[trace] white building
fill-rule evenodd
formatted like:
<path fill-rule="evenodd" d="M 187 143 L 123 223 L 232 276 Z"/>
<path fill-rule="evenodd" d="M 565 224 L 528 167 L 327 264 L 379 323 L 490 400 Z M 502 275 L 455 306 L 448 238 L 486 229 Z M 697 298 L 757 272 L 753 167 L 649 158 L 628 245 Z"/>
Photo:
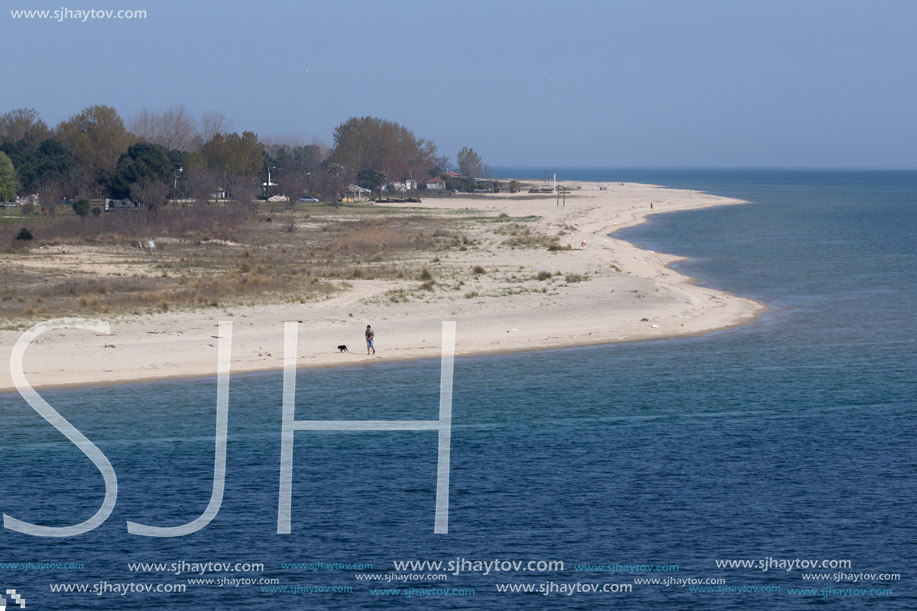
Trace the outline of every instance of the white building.
<path fill-rule="evenodd" d="M 130 210 L 137 209 L 138 205 L 129 199 L 106 199 L 104 205 L 104 211 L 121 210 Z"/>
<path fill-rule="evenodd" d="M 442 178 L 437 177 L 427 180 L 426 185 L 427 190 L 444 191 L 446 187 L 446 182 Z"/>

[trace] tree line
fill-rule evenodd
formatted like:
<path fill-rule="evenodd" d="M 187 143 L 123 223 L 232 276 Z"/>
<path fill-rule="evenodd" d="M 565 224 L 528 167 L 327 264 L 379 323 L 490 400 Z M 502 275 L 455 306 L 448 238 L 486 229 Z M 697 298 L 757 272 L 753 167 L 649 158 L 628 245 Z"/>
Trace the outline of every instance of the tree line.
<path fill-rule="evenodd" d="M 86 108 L 51 128 L 32 107 L 15 109 L 0 115 L 0 201 L 11 201 L 18 195 L 35 195 L 42 204 L 81 199 L 128 198 L 152 210 L 171 199 L 207 203 L 217 196 L 248 202 L 265 193 L 264 183 L 269 194 L 284 194 L 295 199 L 307 193 L 326 201 L 337 201 L 350 184 L 381 190 L 385 185 L 417 183 L 421 187 L 433 176 L 447 177 L 452 167 L 447 157 L 439 154 L 434 141 L 416 137 L 411 130 L 398 123 L 370 116 L 350 118 L 334 130 L 332 146 L 320 141 L 305 142 L 294 136 L 260 138 L 254 131 L 233 131 L 226 115 L 218 111 L 194 116 L 179 104 L 164 111 L 142 110 L 126 122 L 112 106 L 98 105 Z M 466 147 L 457 154 L 458 168 L 465 177 L 482 177 L 485 167 L 476 152 Z"/>

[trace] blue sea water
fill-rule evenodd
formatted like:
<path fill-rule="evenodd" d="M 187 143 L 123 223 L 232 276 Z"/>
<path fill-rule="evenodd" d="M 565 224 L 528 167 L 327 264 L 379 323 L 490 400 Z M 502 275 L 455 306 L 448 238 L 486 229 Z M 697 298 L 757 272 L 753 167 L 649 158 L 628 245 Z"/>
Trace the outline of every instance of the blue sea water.
<path fill-rule="evenodd" d="M 279 609 L 448 608 L 679 609 L 916 608 L 917 399 L 914 312 L 917 289 L 917 172 L 558 169 L 558 179 L 646 182 L 741 198 L 752 204 L 662 215 L 618 235 L 648 248 L 691 257 L 678 267 L 712 286 L 765 302 L 772 310 L 753 325 L 698 337 L 455 360 L 449 534 L 433 535 L 437 450 L 434 432 L 297 432 L 295 437 L 292 535 L 276 535 L 280 450 L 282 378 L 278 373 L 232 377 L 226 491 L 221 511 L 208 527 L 184 538 L 150 539 L 126 534 L 125 521 L 172 526 L 198 517 L 211 495 L 216 380 L 176 381 L 41 393 L 105 453 L 118 473 L 117 507 L 102 527 L 70 539 L 40 539 L 0 529 L 0 563 L 80 563 L 82 568 L 17 569 L 0 564 L 0 587 L 17 589 L 34 609 Z M 0 511 L 13 517 L 52 526 L 80 522 L 96 510 L 103 496 L 102 480 L 94 465 L 15 394 L 0 395 Z M 297 419 L 436 419 L 438 411 L 439 360 L 304 371 L 298 375 Z M 263 563 L 263 572 L 207 573 L 204 578 L 278 579 L 281 586 L 353 588 L 350 592 L 281 593 L 259 584 L 189 585 L 187 571 L 130 572 L 130 563 Z M 431 570 L 395 571 L 395 560 L 564 561 L 564 570 L 449 571 L 446 582 L 430 578 Z M 185 593 L 53 593 L 49 584 L 188 584 Z M 422 574 L 418 580 L 366 582 L 356 574 L 390 575 Z M 503 176 L 542 178 L 542 168 L 498 168 Z M 631 591 L 584 592 L 590 584 L 633 587 Z M 498 592 L 502 584 L 533 585 L 535 593 Z M 720 568 L 716 560 L 751 560 L 751 568 Z M 330 563 L 363 563 L 372 569 L 331 568 Z M 474 320 L 458 320 L 457 343 Z M 809 560 L 827 561 L 826 568 L 800 569 Z M 827 579 L 805 580 L 803 574 L 827 574 Z"/>

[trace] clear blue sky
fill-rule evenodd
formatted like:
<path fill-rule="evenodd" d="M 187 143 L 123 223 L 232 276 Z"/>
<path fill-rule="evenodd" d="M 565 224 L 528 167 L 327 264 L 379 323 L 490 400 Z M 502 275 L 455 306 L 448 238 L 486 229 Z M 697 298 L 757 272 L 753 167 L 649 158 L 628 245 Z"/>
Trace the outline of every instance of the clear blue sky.
<path fill-rule="evenodd" d="M 370 114 L 404 123 L 419 136 L 434 140 L 451 159 L 462 145 L 473 146 L 491 165 L 917 167 L 917 2 L 911 1 L 576 1 L 352 1 L 76 0 L 4 0 L 0 23 L 0 112 L 25 105 L 36 107 L 51 125 L 91 104 L 112 104 L 127 118 L 141 108 L 162 109 L 181 102 L 192 111 L 223 110 L 237 129 L 250 129 L 262 135 L 289 132 L 330 140 L 333 128 L 351 116 Z M 8 9 L 61 8 L 78 9 L 146 9 L 148 19 L 72 21 L 13 20 Z"/>

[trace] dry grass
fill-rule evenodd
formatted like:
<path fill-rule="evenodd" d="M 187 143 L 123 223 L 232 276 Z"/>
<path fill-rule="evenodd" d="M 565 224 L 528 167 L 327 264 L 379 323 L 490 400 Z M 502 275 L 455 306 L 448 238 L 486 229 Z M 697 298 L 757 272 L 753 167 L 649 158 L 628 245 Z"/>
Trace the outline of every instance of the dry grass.
<path fill-rule="evenodd" d="M 356 220 L 348 215 L 284 213 L 283 222 L 267 222 L 260 212 L 233 208 L 212 207 L 165 210 L 152 222 L 143 213 L 129 212 L 108 213 L 94 219 L 41 219 L 30 226 L 36 239 L 23 245 L 12 240 L 20 225 L 0 225 L 0 294 L 0 320 L 11 322 L 53 316 L 161 312 L 175 310 L 324 298 L 347 280 L 421 278 L 423 290 L 432 291 L 436 285 L 431 272 L 423 265 L 431 260 L 430 253 L 461 249 L 471 242 L 461 232 L 460 221 L 419 216 L 409 211 L 406 216 L 382 215 Z M 143 258 L 136 242 L 156 239 L 159 261 Z"/>
<path fill-rule="evenodd" d="M 559 236 L 548 236 L 537 233 L 530 228 L 519 223 L 507 223 L 494 230 L 497 235 L 506 236 L 508 238 L 503 241 L 503 245 L 513 248 L 545 248 L 550 251 L 571 250 L 570 245 L 563 246 L 559 240 Z"/>
<path fill-rule="evenodd" d="M 154 218 L 142 211 L 122 211 L 105 213 L 98 217 L 81 218 L 77 217 L 52 218 L 45 216 L 20 218 L 17 223 L 7 222 L 0 224 L 0 249 L 9 252 L 31 247 L 37 244 L 120 244 L 127 240 L 133 241 L 147 239 L 151 236 L 162 237 L 166 236 L 193 239 L 228 239 L 246 225 L 251 217 L 249 209 L 234 205 L 219 206 L 199 206 L 163 210 Z M 27 227 L 35 238 L 31 241 L 14 240 L 21 227 Z"/>

